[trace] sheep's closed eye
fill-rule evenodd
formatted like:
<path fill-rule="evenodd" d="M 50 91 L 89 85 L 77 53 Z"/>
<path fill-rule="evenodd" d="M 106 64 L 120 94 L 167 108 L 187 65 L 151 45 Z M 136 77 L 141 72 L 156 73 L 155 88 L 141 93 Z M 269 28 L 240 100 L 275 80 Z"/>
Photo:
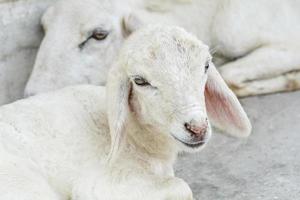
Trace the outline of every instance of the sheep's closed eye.
<path fill-rule="evenodd" d="M 80 45 L 79 43 L 79 48 L 82 49 L 87 42 L 91 39 L 97 40 L 98 41 L 105 40 L 109 34 L 109 31 L 107 31 L 101 28 L 97 28 L 95 29 L 94 29 L 90 36 L 83 42 Z"/>
<path fill-rule="evenodd" d="M 134 80 L 135 84 L 139 86 L 150 86 L 150 83 L 145 79 L 139 76 L 137 77 L 135 77 Z"/>
<path fill-rule="evenodd" d="M 103 40 L 108 36 L 109 32 L 105 30 L 98 28 L 99 29 L 95 29 L 92 34 L 91 38 L 95 39 L 96 40 Z"/>

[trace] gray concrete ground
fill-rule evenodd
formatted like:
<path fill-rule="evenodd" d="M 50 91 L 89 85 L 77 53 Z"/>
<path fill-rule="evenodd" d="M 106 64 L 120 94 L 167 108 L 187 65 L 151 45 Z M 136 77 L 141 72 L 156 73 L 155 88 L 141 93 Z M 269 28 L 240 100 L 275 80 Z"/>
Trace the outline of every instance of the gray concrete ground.
<path fill-rule="evenodd" d="M 202 152 L 195 154 L 185 154 L 180 157 L 175 167 L 177 176 L 182 178 L 188 182 L 194 193 L 195 199 L 200 200 L 300 200 L 300 92 L 277 94 L 265 96 L 246 98 L 241 101 L 252 122 L 253 128 L 253 133 L 248 139 L 239 139 L 215 132 L 208 146 Z"/>

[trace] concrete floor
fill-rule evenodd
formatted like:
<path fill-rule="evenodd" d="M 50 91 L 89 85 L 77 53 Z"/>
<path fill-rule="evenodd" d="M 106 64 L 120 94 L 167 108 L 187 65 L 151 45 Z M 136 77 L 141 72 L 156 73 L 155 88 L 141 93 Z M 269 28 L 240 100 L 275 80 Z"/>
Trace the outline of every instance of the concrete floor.
<path fill-rule="evenodd" d="M 215 132 L 208 146 L 202 152 L 195 154 L 185 154 L 180 157 L 175 167 L 177 176 L 182 178 L 188 182 L 192 189 L 196 200 L 300 200 L 300 92 L 277 94 L 265 96 L 246 98 L 241 101 L 252 122 L 253 128 L 253 133 L 248 139 L 239 139 Z"/>

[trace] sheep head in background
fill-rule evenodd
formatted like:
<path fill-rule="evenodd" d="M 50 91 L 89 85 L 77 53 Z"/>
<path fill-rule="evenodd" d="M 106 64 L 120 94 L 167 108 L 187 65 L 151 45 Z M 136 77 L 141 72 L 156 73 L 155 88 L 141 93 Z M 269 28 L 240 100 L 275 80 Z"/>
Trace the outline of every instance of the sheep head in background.
<path fill-rule="evenodd" d="M 206 144 L 211 134 L 208 118 L 218 127 L 233 135 L 244 137 L 249 135 L 251 131 L 251 125 L 248 118 L 236 97 L 224 82 L 211 61 L 208 47 L 196 38 L 180 28 L 161 26 L 151 26 L 135 33 L 126 41 L 120 55 L 118 62 L 114 65 L 109 74 L 107 89 L 108 97 L 108 116 L 112 139 L 112 158 L 120 146 L 125 128 L 133 125 L 125 125 L 129 122 L 138 122 L 138 126 L 151 133 L 166 133 L 166 137 L 170 137 L 169 141 L 173 141 L 184 150 L 197 150 Z M 134 135 L 136 141 L 147 142 L 145 138 Z M 132 134 L 137 134 L 130 129 Z M 132 117 L 136 120 L 128 120 Z"/>
<path fill-rule="evenodd" d="M 122 7 L 122 11 L 127 10 L 120 4 L 114 5 L 112 1 L 102 0 L 64 0 L 56 3 L 47 10 L 42 18 L 42 22 L 45 32 L 45 36 L 42 42 L 38 53 L 33 71 L 25 89 L 25 96 L 30 96 L 38 93 L 50 91 L 62 88 L 66 86 L 80 84 L 87 84 L 104 85 L 106 81 L 107 72 L 110 66 L 117 54 L 122 42 L 128 32 L 125 22 L 125 14 L 118 9 L 118 6 Z"/>

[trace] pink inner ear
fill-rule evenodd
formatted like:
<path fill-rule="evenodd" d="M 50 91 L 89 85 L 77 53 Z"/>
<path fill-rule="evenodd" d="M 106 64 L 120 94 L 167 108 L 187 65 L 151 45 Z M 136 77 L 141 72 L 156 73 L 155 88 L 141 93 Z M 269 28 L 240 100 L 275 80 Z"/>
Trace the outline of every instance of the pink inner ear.
<path fill-rule="evenodd" d="M 212 121 L 216 123 L 216 125 L 221 126 L 220 128 L 227 127 L 234 127 L 239 129 L 243 129 L 243 122 L 242 124 L 239 108 L 236 108 L 234 100 L 228 95 L 224 96 L 224 93 L 217 91 L 217 88 L 213 88 L 208 86 L 208 83 L 205 88 L 205 96 L 206 106 L 207 112 Z"/>

